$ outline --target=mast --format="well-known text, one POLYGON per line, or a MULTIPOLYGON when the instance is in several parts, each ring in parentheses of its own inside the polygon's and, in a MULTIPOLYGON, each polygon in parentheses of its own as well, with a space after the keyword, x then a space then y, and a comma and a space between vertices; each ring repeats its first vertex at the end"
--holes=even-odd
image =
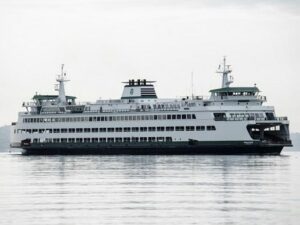
POLYGON ((55 89, 59 92, 58 99, 58 103, 61 105, 66 105, 67 102, 65 92, 64 82, 70 81, 66 79, 66 73, 64 71, 64 64, 62 64, 61 67, 61 74, 59 75, 58 76, 56 80, 58 83, 58 89, 55 89))
POLYGON ((230 77, 227 76, 233 71, 230 69, 230 65, 226 65, 226 58, 224 55, 223 62, 223 66, 219 65, 217 73, 223 74, 222 75, 222 86, 220 87, 224 88, 229 87, 232 82, 233 84, 233 79, 230 75, 230 77))

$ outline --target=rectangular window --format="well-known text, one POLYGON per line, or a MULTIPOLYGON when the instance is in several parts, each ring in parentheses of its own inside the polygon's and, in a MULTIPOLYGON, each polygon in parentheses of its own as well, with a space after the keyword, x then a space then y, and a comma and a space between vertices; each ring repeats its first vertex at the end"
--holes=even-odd
POLYGON ((118 137, 120 138, 116 138, 116 142, 119 143, 123 142, 122 141, 122 138, 118 137))
POLYGON ((182 118, 182 119, 186 119, 187 118, 185 113, 184 115, 183 113, 182 118))
POLYGON ((174 131, 174 127, 166 127, 166 131, 174 131))
POLYGON ((68 142, 71 143, 75 143, 75 138, 68 138, 68 142))
POLYGON ((192 119, 196 119, 196 118, 195 114, 192 114, 192 119))
POLYGON ((163 127, 157 127, 157 131, 164 131, 166 129, 163 127))
POLYGON ((98 143, 98 138, 92 138, 92 143, 98 143))
POLYGON ((61 131, 61 133, 67 133, 67 129, 66 128, 62 128, 61 131))
POLYGON ((99 138, 99 142, 106 142, 106 138, 99 138))
POLYGON ((56 133, 60 133, 60 129, 53 129, 53 132, 56 133))
POLYGON ((140 127, 140 131, 143 132, 147 132, 147 127, 140 127))
POLYGON ((182 126, 176 126, 176 131, 184 131, 184 127, 182 126))
POLYGON ((151 142, 155 142, 155 137, 148 137, 148 141, 151 142))
POLYGON ((53 142, 55 143, 59 143, 60 141, 60 139, 58 138, 53 138, 53 142))
POLYGON ((116 132, 122 132, 123 129, 121 127, 117 127, 116 130, 116 132))
POLYGON ((84 138, 84 143, 90 143, 90 138, 84 138))
POLYGON ((194 131, 195 129, 195 127, 193 126, 186 126, 186 131, 194 131))
POLYGON ((76 133, 82 133, 83 132, 83 128, 76 128, 76 133))
POLYGON ((67 143, 67 138, 61 138, 61 143, 67 143))
POLYGON ((137 137, 132 137, 132 142, 138 142, 139 140, 139 138, 137 137))
POLYGON ((97 133, 98 132, 98 128, 92 128, 92 131, 93 133, 97 133))
POLYGON ((69 133, 75 133, 75 128, 69 128, 69 133))
POLYGON ((172 142, 172 137, 166 137, 166 142, 172 142))
POLYGON ((84 128, 84 132, 87 133, 89 133, 91 131, 90 128, 84 128))
POLYGON ((83 141, 83 139, 81 138, 76 138, 76 143, 82 143, 83 141))
POLYGON ((205 126, 196 126, 196 131, 205 131, 205 126))
POLYGON ((148 131, 151 132, 152 132, 156 131, 156 127, 148 127, 148 131))
POLYGON ((107 132, 114 132, 114 128, 107 128, 107 132))
POLYGON ((163 142, 164 141, 164 137, 157 137, 157 141, 159 142, 163 142))
POLYGON ((130 142, 130 137, 124 137, 124 142, 130 142))
POLYGON ((129 127, 124 127, 124 132, 130 132, 131 128, 129 127))
POLYGON ((132 127, 132 132, 139 132, 139 127, 132 127))
POLYGON ((181 115, 179 114, 177 114, 176 118, 179 119, 181 119, 181 115))
POLYGON ((107 138, 107 142, 112 143, 114 142, 114 138, 107 138))
POLYGON ((191 114, 187 114, 187 119, 191 119, 191 114))
POLYGON ((175 120, 176 119, 176 115, 172 115, 172 120, 175 120))
POLYGON ((207 126, 207 130, 210 131, 212 131, 216 130, 215 126, 207 126))
POLYGON ((172 116, 171 115, 167 115, 167 119, 170 120, 172 119, 172 116))
POLYGON ((140 137, 140 142, 147 142, 147 137, 140 137))
POLYGON ((106 132, 106 128, 99 128, 99 131, 102 132, 106 132))

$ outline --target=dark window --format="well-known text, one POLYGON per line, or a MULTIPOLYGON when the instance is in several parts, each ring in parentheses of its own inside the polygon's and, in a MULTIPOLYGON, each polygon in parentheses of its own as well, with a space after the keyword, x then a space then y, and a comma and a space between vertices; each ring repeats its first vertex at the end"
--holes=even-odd
POLYGON ((174 127, 166 127, 166 131, 174 131, 174 127))
POLYGON ((107 132, 114 132, 114 128, 107 128, 107 132))
MULTIPOLYGON (((53 129, 53 132, 56 133, 60 133, 60 129, 53 129)), ((34 133, 34 130, 33 131, 34 133)))
POLYGON ((138 142, 139 140, 139 138, 137 137, 132 137, 132 142, 138 142))
POLYGON ((218 121, 222 121, 226 120, 226 114, 224 113, 213 113, 214 117, 215 120, 218 121))
POLYGON ((186 119, 187 118, 185 114, 183 114, 182 117, 182 119, 186 119))
POLYGON ((166 142, 172 142, 172 137, 166 137, 166 142))
POLYGON ((205 131, 205 126, 196 126, 196 130, 199 131, 205 131))
POLYGON ((186 126, 186 131, 194 131, 195 129, 195 127, 193 126, 186 126))
POLYGON ((75 138, 69 138, 68 141, 70 143, 75 143, 75 138))
POLYGON ((93 133, 97 133, 98 132, 98 128, 92 128, 92 131, 93 133))
POLYGON ((164 141, 164 137, 157 137, 157 141, 159 142, 163 142, 164 141))
POLYGON ((116 138, 116 142, 118 143, 122 142, 122 138, 116 138))
POLYGON ((164 131, 166 129, 163 127, 157 127, 157 131, 164 131))
POLYGON ((106 132, 106 128, 99 128, 99 131, 102 132, 106 132))
POLYGON ((84 131, 85 133, 89 133, 90 132, 90 128, 84 128, 84 131))
POLYGON ((84 138, 84 143, 90 143, 90 138, 84 138))
POLYGON ((98 143, 98 138, 92 138, 92 143, 98 143))
POLYGON ((140 127, 140 131, 143 132, 147 132, 147 127, 140 127))
POLYGON ((82 143, 83 141, 83 139, 81 138, 76 138, 76 143, 82 143))
POLYGON ((176 119, 176 115, 172 115, 172 118, 173 120, 176 119))
POLYGON ((67 138, 61 138, 61 143, 67 143, 67 138))
POLYGON ((139 127, 132 127, 132 132, 139 132, 139 127))
POLYGON ((177 116, 177 119, 181 119, 181 115, 179 113, 177 116))
POLYGON ((67 133, 67 129, 63 128, 61 129, 61 133, 67 133))
POLYGON ((148 141, 151 142, 155 142, 155 137, 148 137, 148 141))
POLYGON ((182 126, 176 126, 176 131, 184 131, 184 127, 182 126))
POLYGON ((69 128, 69 133, 75 133, 75 128, 69 128))
POLYGON ((76 128, 76 133, 82 133, 83 131, 83 129, 81 128, 76 128))
POLYGON ((196 118, 195 114, 192 114, 192 119, 196 119, 196 118))
POLYGON ((122 128, 121 127, 117 127, 119 128, 116 128, 116 132, 122 132, 122 128))
POLYGON ((167 115, 167 119, 170 120, 172 119, 172 116, 171 115, 167 115))
POLYGON ((157 115, 154 115, 154 120, 157 120, 157 115))
POLYGON ((99 138, 99 141, 102 142, 106 142, 106 138, 99 138))
POLYGON ((131 128, 129 127, 124 127, 124 132, 130 132, 131 128))
POLYGON ((140 142, 147 142, 147 137, 140 137, 140 142))
POLYGON ((207 126, 207 130, 210 131, 216 130, 215 126, 207 126))
POLYGON ((130 137, 124 137, 124 142, 130 142, 130 137))
POLYGON ((148 127, 148 131, 151 132, 156 131, 156 127, 148 127))

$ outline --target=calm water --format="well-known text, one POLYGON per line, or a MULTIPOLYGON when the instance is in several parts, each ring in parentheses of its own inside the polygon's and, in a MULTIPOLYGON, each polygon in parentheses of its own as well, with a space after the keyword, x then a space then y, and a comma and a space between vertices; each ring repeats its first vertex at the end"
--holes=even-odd
POLYGON ((50 156, 44 157, 0 154, 0 224, 36 225, 47 224, 71 225, 76 224, 207 224, 286 224, 300 224, 300 152, 292 152, 284 151, 281 156, 267 156, 263 157, 255 156, 50 156))

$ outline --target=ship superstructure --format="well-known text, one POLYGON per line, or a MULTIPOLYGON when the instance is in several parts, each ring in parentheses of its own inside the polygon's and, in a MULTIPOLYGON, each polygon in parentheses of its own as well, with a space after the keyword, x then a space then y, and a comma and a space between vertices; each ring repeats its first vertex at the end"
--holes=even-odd
POLYGON ((23 154, 279 154, 284 146, 292 146, 289 134, 289 122, 287 117, 277 117, 273 106, 265 106, 266 97, 260 95, 260 91, 256 86, 250 87, 231 87, 232 80, 230 66, 226 65, 225 57, 223 63, 219 68, 218 73, 222 74, 222 84, 221 88, 211 90, 209 98, 195 96, 176 99, 158 99, 154 86, 155 82, 144 79, 132 80, 125 82, 124 90, 120 99, 112 100, 99 100, 94 103, 76 104, 76 97, 65 95, 64 83, 68 81, 62 67, 61 73, 57 79, 58 84, 57 89, 59 95, 35 95, 32 102, 23 104, 27 111, 19 113, 18 122, 12 123, 11 134, 11 147, 23 148, 23 154))

